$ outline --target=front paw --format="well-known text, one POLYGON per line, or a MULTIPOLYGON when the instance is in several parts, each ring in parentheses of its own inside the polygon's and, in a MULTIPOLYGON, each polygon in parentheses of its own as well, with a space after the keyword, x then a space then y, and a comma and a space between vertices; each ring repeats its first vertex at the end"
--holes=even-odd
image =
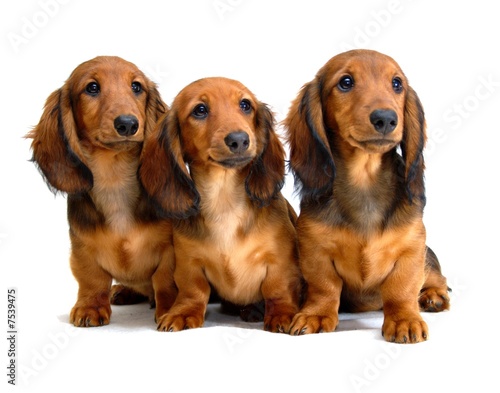
POLYGON ((421 311, 432 312, 438 312, 450 309, 450 299, 448 295, 448 291, 440 288, 427 288, 420 293, 419 299, 419 303, 421 311))
POLYGON ((398 343, 416 343, 426 341, 428 337, 428 329, 427 325, 419 315, 414 316, 410 316, 400 319, 394 319, 390 316, 385 316, 382 331, 383 336, 386 341, 398 343))
POLYGON ((156 316, 157 328, 158 331, 172 332, 184 330, 194 328, 203 327, 204 319, 203 315, 195 315, 181 314, 167 313, 160 316, 156 316))
POLYGON ((101 326, 109 324, 110 320, 111 313, 111 309, 110 305, 94 304, 79 304, 77 303, 71 311, 70 316, 70 323, 77 327, 92 327, 101 326))
POLYGON ((290 332, 291 335, 300 335, 314 333, 326 332, 330 332, 334 331, 338 324, 338 315, 313 315, 306 313, 297 313, 294 318, 291 325, 290 332))
POLYGON ((289 333, 291 324, 294 314, 277 314, 273 315, 264 315, 264 330, 271 332, 280 333, 289 333))

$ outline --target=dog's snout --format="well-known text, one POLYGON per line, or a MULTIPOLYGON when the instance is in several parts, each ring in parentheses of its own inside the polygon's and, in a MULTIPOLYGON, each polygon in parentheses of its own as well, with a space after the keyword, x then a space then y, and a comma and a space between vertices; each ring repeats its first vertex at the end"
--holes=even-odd
POLYGON ((233 132, 229 134, 224 138, 225 144, 229 147, 230 151, 236 154, 241 153, 247 150, 250 144, 249 136, 246 132, 240 131, 236 131, 238 132, 233 132))
POLYGON ((384 135, 394 131, 398 123, 398 117, 395 111, 391 110, 383 109, 375 110, 370 114, 370 121, 374 127, 376 131, 384 135))
POLYGON ((116 117, 114 121, 114 126, 119 135, 125 136, 129 136, 134 135, 137 131, 139 127, 139 121, 135 116, 131 115, 121 115, 116 117))

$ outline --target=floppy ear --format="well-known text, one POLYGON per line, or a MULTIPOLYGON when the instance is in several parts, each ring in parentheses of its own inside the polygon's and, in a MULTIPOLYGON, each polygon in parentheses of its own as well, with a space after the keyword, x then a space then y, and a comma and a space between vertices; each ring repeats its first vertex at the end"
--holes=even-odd
POLYGON ((71 194, 90 190, 93 185, 93 177, 91 172, 82 161, 83 156, 80 147, 72 109, 69 89, 66 85, 60 89, 53 92, 47 99, 42 116, 37 126, 25 136, 33 139, 31 146, 33 153, 32 161, 37 165, 49 187, 55 194, 58 190, 71 194))
POLYGON ((326 132, 323 115, 321 92, 321 82, 318 77, 303 87, 293 102, 284 123, 287 133, 287 138, 290 148, 290 165, 295 177, 296 187, 299 191, 302 199, 316 200, 325 195, 332 192, 335 173, 335 166, 326 132))
POLYGON ((197 213, 199 209, 199 195, 189 174, 185 163, 182 157, 182 153, 180 137, 180 131, 177 116, 171 111, 160 119, 152 134, 145 139, 139 171, 139 178, 146 192, 161 210, 163 216, 177 218, 186 218, 197 213))
POLYGON ((424 169, 425 169, 423 154, 423 150, 426 142, 426 128, 424 112, 422 105, 415 91, 408 86, 405 104, 404 121, 403 138, 401 144, 402 155, 405 165, 405 179, 407 194, 411 204, 414 197, 419 198, 425 205, 424 169))
POLYGON ((247 193, 252 200, 256 201, 262 206, 268 205, 273 198, 278 194, 284 184, 285 174, 285 153, 284 148, 274 130, 274 116, 268 107, 261 103, 257 106, 255 123, 257 131, 257 135, 263 138, 264 148, 262 152, 253 162, 246 179, 245 183, 247 193))
POLYGON ((149 134, 153 132, 158 121, 168 110, 168 105, 165 104, 161 97, 156 84, 148 79, 148 93, 146 105, 146 114, 145 135, 149 134))

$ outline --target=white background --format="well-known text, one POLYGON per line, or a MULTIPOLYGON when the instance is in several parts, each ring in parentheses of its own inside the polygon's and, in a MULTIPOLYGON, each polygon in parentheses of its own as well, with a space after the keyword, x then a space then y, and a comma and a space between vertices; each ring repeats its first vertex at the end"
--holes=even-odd
MULTIPOLYGON (((498 388, 498 309, 496 288, 499 259, 498 161, 500 85, 499 21, 490 0, 462 1, 399 0, 331 1, 198 0, 194 1, 11 0, 1 2, 1 47, 0 238, 2 336, 7 336, 7 287, 18 289, 17 392, 36 392, 63 389, 79 392, 112 390, 161 392, 196 391, 207 389, 228 392, 265 391, 385 392, 492 391, 498 388), (39 120, 46 97, 62 85, 76 65, 98 55, 117 55, 135 63, 154 80, 167 104, 187 83, 204 76, 225 76, 240 80, 273 109, 281 121, 301 86, 313 78, 317 70, 332 56, 352 47, 376 49, 393 57, 400 65, 425 106, 429 140, 426 158, 427 205, 424 216, 429 244, 438 255, 453 292, 451 312, 424 316, 430 327, 429 342, 404 346, 385 344, 380 335, 381 315, 345 316, 337 332, 297 338, 262 332, 259 326, 241 328, 237 321, 222 322, 212 313, 205 328, 165 335, 154 331, 153 312, 144 305, 114 309, 111 326, 77 330, 68 324, 68 313, 75 300, 77 287, 68 266, 69 245, 65 198, 51 194, 32 162, 29 143, 23 137, 39 120)), ((1 390, 6 391, 7 342, 0 352, 1 390)), ((297 206, 290 177, 283 193, 297 206)))

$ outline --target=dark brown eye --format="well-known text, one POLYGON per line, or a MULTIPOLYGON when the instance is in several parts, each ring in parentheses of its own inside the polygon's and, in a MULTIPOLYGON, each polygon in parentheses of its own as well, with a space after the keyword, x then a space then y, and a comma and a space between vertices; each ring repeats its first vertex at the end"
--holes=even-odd
POLYGON ((98 83, 96 82, 90 82, 86 87, 85 89, 86 93, 92 96, 97 96, 100 92, 100 87, 98 83))
POLYGON ((143 91, 141 83, 137 82, 133 82, 131 85, 131 87, 133 91, 135 94, 138 94, 143 91))
POLYGON ((203 119, 207 117, 208 115, 208 108, 203 104, 200 104, 196 105, 192 112, 193 116, 199 119, 203 119))
POLYGON ((395 77, 392 81, 392 85, 393 89, 396 93, 401 93, 403 90, 403 84, 400 78, 399 77, 395 77))
POLYGON ((341 78, 338 84, 338 87, 341 91, 346 92, 351 90, 354 86, 354 80, 351 76, 347 75, 341 78))
POLYGON ((252 108, 250 101, 247 99, 242 99, 240 103, 240 108, 241 108, 243 112, 247 113, 251 112, 252 108))

